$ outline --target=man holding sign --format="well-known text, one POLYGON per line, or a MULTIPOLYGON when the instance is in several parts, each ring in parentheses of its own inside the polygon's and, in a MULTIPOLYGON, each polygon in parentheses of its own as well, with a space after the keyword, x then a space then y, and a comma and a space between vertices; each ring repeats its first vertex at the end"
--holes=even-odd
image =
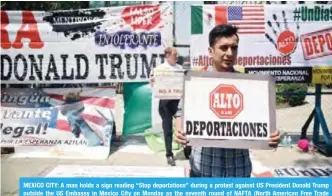
MULTIPOLYGON (((166 154, 167 162, 169 165, 173 166, 177 165, 175 163, 174 156, 172 151, 173 131, 172 132, 173 126, 173 117, 176 113, 179 101, 180 100, 162 100, 162 98, 159 102, 159 113, 162 119, 162 125, 164 133, 164 138, 166 150, 166 154)), ((165 51, 166 60, 163 64, 159 65, 156 69, 165 70, 182 70, 182 66, 178 64, 177 65, 178 56, 176 48, 167 47, 165 51)), ((152 88, 155 81, 154 75, 154 71, 153 70, 150 76, 150 84, 152 88)))
MULTIPOLYGON (((190 159, 191 170, 190 173, 190 177, 251 177, 252 166, 248 149, 235 149, 227 148, 205 147, 193 147, 190 159)), ((208 71, 217 72, 235 72, 233 67, 236 60, 238 49, 239 38, 237 34, 237 28, 229 25, 219 25, 213 28, 209 34, 209 53, 213 61, 213 67, 208 68, 208 71)), ((176 114, 176 141, 181 144, 184 145, 188 144, 188 140, 184 134, 182 128, 182 99, 179 105, 178 111, 176 114)), ((269 142, 269 146, 277 147, 280 141, 280 131, 275 131, 270 135, 269 142)))

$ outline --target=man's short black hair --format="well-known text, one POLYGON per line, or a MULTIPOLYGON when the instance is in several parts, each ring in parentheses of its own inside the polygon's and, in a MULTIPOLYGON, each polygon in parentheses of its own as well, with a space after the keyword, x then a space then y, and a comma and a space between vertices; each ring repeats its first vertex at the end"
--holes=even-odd
POLYGON ((209 45, 210 47, 214 46, 214 45, 217 40, 217 38, 224 37, 229 37, 235 35, 236 35, 239 40, 239 38, 237 34, 237 30, 238 30, 236 26, 234 26, 226 24, 216 25, 210 32, 209 35, 209 45))

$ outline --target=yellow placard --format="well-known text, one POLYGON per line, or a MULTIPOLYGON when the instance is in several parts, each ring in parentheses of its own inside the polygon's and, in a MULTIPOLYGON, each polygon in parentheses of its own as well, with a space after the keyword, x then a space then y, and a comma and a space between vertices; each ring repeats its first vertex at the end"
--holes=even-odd
POLYGON ((328 66, 324 67, 312 67, 312 83, 315 84, 332 84, 332 66, 328 66))

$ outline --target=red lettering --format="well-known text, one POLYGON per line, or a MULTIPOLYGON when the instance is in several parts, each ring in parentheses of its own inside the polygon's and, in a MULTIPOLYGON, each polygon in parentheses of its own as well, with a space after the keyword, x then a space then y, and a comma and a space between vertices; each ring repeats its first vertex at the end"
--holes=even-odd
POLYGON ((37 23, 32 12, 30 11, 23 11, 22 14, 22 25, 18 32, 15 40, 13 44, 13 48, 19 49, 23 47, 22 39, 25 38, 30 39, 29 47, 35 49, 39 49, 43 47, 44 45, 45 44, 41 41, 40 36, 38 30, 37 23))
POLYGON ((332 51, 332 37, 331 33, 327 33, 325 37, 327 44, 328 49, 332 51))
POLYGON ((309 56, 313 54, 313 51, 310 38, 305 38, 304 41, 306 52, 308 57, 309 56))
POLYGON ((198 62, 199 66, 203 66, 204 64, 204 62, 202 61, 204 61, 202 56, 199 56, 199 64, 198 62))
POLYGON ((316 39, 318 38, 316 36, 312 36, 312 42, 314 50, 316 54, 320 53, 320 51, 318 49, 318 44, 316 39))
POLYGON ((323 52, 324 52, 324 48, 325 40, 323 35, 318 35, 318 40, 320 48, 320 51, 323 52))
POLYGON ((7 13, 5 11, 1 11, 1 48, 5 49, 9 49, 11 47, 11 43, 10 43, 8 31, 7 32, 6 27, 9 23, 9 21, 7 13))

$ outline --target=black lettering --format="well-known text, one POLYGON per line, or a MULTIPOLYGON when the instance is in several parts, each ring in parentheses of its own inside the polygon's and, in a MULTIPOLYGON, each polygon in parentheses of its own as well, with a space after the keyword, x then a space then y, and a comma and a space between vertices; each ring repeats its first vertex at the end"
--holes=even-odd
POLYGON ((110 79, 117 79, 117 76, 115 74, 115 69, 119 70, 118 71, 118 77, 119 79, 123 79, 124 77, 124 73, 122 70, 121 72, 122 58, 120 54, 112 54, 111 56, 110 54, 111 64, 111 74, 110 79), (115 61, 116 57, 117 59, 117 64, 115 61))
MULTIPOLYGON (((24 81, 27 75, 27 71, 28 67, 26 66, 28 66, 25 58, 22 54, 20 54, 16 56, 14 60, 14 74, 17 80, 22 81, 24 81), (18 61, 21 60, 22 60, 23 64, 23 72, 21 76, 19 76, 18 71, 18 61)), ((20 68, 22 67, 20 64, 20 68)))
POLYGON ((131 58, 131 54, 125 54, 126 61, 127 71, 128 78, 133 80, 134 79, 137 77, 138 67, 138 55, 136 54, 133 55, 135 61, 134 66, 134 74, 131 73, 131 60, 130 62, 131 58))
POLYGON ((227 125, 227 131, 226 136, 233 136, 231 126, 231 122, 227 122, 227 123, 226 127, 227 125))
POLYGON ((57 70, 54 58, 52 54, 50 56, 49 66, 48 67, 48 71, 45 77, 45 80, 49 80, 47 81, 51 80, 51 77, 49 76, 52 71, 54 76, 53 79, 54 80, 59 80, 60 78, 57 72, 57 70))
POLYGON ((267 123, 263 123, 263 130, 262 137, 267 137, 268 134, 267 123))
POLYGON ((198 129, 199 125, 199 122, 198 121, 194 121, 193 124, 194 128, 193 135, 199 135, 200 134, 198 129))
POLYGON ((106 63, 107 66, 108 62, 107 54, 97 54, 96 56, 96 60, 95 60, 96 65, 98 64, 98 60, 101 60, 99 61, 100 63, 100 67, 99 65, 100 69, 99 68, 100 72, 98 79, 106 79, 106 77, 104 73, 104 61, 105 59, 106 63))
POLYGON ((3 134, 7 135, 11 134, 12 130, 12 127, 5 127, 2 131, 3 134))
POLYGON ((12 72, 12 61, 9 55, 3 54, 1 54, 1 80, 9 80, 11 78, 12 72), (7 75, 5 75, 5 68, 4 70, 5 64, 5 60, 7 61, 8 69, 7 75))
POLYGON ((70 70, 70 75, 67 75, 67 63, 68 55, 64 54, 62 55, 60 55, 62 59, 63 63, 63 74, 61 78, 63 80, 73 80, 74 78, 74 70, 72 67, 70 70))
POLYGON ((200 135, 202 136, 203 135, 203 131, 205 131, 206 127, 206 123, 204 121, 200 121, 199 123, 200 127, 199 125, 200 131, 200 135))
POLYGON ((299 173, 303 176, 310 176, 311 177, 315 176, 313 173, 306 169, 302 170, 298 170, 299 173))
POLYGON ((323 169, 317 168, 311 168, 312 171, 318 175, 316 176, 332 176, 330 174, 323 169))
MULTIPOLYGON (((332 168, 326 168, 325 170, 328 174, 329 172, 329 176, 332 176, 332 168)), ((332 12, 332 7, 331 9, 331 14, 332 12)))
POLYGON ((257 130, 257 137, 263 137, 262 128, 262 123, 256 123, 257 128, 256 132, 257 130))
POLYGON ((159 56, 161 64, 165 62, 165 55, 163 54, 159 54, 159 56))
POLYGON ((221 129, 222 134, 220 135, 225 136, 225 129, 226 123, 224 122, 222 122, 220 123, 221 127, 222 131, 221 129))
POLYGON ((16 127, 13 132, 14 133, 12 137, 15 138, 21 137, 22 136, 24 131, 24 127, 22 126, 20 127, 16 127))
POLYGON ((243 136, 242 131, 242 122, 240 122, 239 125, 239 137, 242 137, 243 136))
POLYGON ((213 126, 212 122, 208 121, 210 122, 207 122, 206 128, 207 126, 207 132, 208 136, 212 136, 213 132, 213 126))
POLYGON ((256 132, 257 132, 256 127, 256 123, 250 123, 250 137, 257 137, 255 136, 259 137, 261 136, 258 136, 256 132))
POLYGON ((239 126, 237 122, 234 122, 232 126, 233 137, 234 136, 238 136, 239 132, 238 128, 239 126))
POLYGON ((140 56, 142 60, 142 72, 140 76, 140 78, 148 78, 152 69, 156 67, 156 58, 159 56, 156 54, 152 54, 151 57, 150 63, 148 63, 147 56, 146 54, 140 54, 140 56))
MULTIPOLYGON (((34 128, 32 127, 27 127, 27 131, 26 129, 25 134, 29 135, 27 134, 33 134, 34 132, 34 128)), ((37 134, 39 134, 38 132, 37 134)))
POLYGON ((214 136, 220 136, 220 123, 218 122, 214 122, 214 136))
POLYGON ((191 135, 193 131, 193 129, 191 121, 186 121, 186 135, 191 135))
POLYGON ((77 54, 73 56, 76 58, 77 68, 77 76, 76 74, 75 79, 82 80, 86 79, 88 75, 89 71, 89 62, 87 56, 83 54, 77 54), (85 69, 82 76, 81 72, 81 58, 85 63, 85 69))
POLYGON ((46 134, 47 132, 48 127, 49 123, 44 123, 44 128, 43 126, 44 130, 43 128, 43 134, 46 134))
POLYGON ((249 127, 248 123, 243 123, 243 136, 248 137, 249 135, 249 127))
POLYGON ((299 176, 299 174, 296 170, 295 168, 285 168, 282 170, 286 171, 284 172, 291 176, 299 176))
POLYGON ((34 55, 28 55, 29 59, 30 59, 31 63, 30 75, 29 80, 35 80, 35 77, 33 73, 35 68, 35 72, 38 77, 38 80, 42 81, 43 80, 42 73, 42 65, 43 55, 37 55, 37 56, 39 60, 39 69, 34 55))

